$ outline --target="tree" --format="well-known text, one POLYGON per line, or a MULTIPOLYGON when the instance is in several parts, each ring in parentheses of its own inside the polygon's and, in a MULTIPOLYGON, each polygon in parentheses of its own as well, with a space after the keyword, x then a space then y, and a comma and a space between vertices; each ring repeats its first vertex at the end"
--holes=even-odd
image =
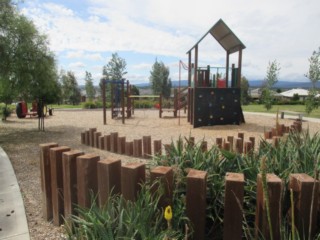
POLYGON ((91 73, 86 71, 85 82, 85 86, 86 94, 88 98, 89 101, 92 101, 95 97, 96 91, 93 84, 92 74, 91 73))
POLYGON ((125 74, 127 74, 126 69, 126 62, 124 58, 119 57, 117 53, 113 53, 112 56, 111 60, 108 63, 108 64, 103 67, 103 75, 107 77, 107 79, 112 80, 122 80, 125 74))
POLYGON ((249 91, 249 83, 247 79, 243 76, 241 79, 241 104, 245 105, 249 104, 249 101, 250 99, 248 91, 249 91))
POLYGON ((69 71, 68 71, 66 75, 64 71, 63 70, 61 74, 62 90, 62 95, 65 102, 75 105, 80 103, 81 96, 80 89, 79 89, 77 81, 73 72, 69 71))
POLYGON ((37 99, 47 100, 49 96, 51 102, 53 97, 52 92, 58 92, 57 75, 56 66, 54 56, 48 47, 47 37, 40 34, 32 22, 18 12, 16 7, 11 0, 1 0, 0 15, 0 101, 3 101, 6 105, 12 102, 14 99, 21 98, 27 101, 37 99))
POLYGON ((140 92, 138 88, 134 85, 132 85, 131 91, 131 95, 140 95, 140 92))
POLYGON ((309 91, 308 95, 306 99, 306 111, 309 115, 315 108, 316 110, 319 106, 319 101, 316 97, 317 93, 316 88, 317 81, 318 83, 320 79, 320 46, 318 50, 319 51, 314 51, 312 55, 309 59, 309 63, 310 63, 309 67, 309 71, 305 76, 309 78, 312 84, 312 88, 309 91))
POLYGON ((170 72, 168 67, 165 66, 163 62, 159 62, 156 60, 152 67, 152 69, 150 73, 151 74, 149 78, 150 83, 154 94, 162 94, 165 98, 169 98, 171 94, 171 90, 172 84, 171 80, 169 77, 170 72))
POLYGON ((272 107, 274 96, 274 95, 271 89, 272 88, 274 84, 276 84, 278 80, 278 76, 280 71, 280 67, 279 63, 275 60, 273 62, 269 63, 267 70, 267 75, 264 82, 264 87, 263 87, 261 96, 262 102, 267 110, 269 111, 272 107))
MULTIPOLYGON (((99 87, 100 85, 101 94, 102 96, 102 81, 107 80, 113 80, 117 81, 122 80, 124 79, 124 75, 127 74, 126 67, 126 62, 124 58, 119 57, 117 53, 113 53, 111 58, 107 65, 103 66, 103 68, 102 73, 104 77, 100 80, 99 87)), ((108 88, 107 86, 106 91, 107 100, 111 100, 109 98, 111 94, 110 93, 110 87, 108 88)), ((114 86, 118 88, 118 91, 120 91, 120 85, 118 84, 114 86)))

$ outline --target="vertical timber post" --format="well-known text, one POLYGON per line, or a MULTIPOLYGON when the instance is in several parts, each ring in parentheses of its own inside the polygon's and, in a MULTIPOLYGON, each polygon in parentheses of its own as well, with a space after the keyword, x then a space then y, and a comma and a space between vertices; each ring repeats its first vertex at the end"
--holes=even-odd
POLYGON ((225 177, 225 197, 224 206, 223 229, 223 239, 225 240, 234 239, 232 240, 242 239, 242 226, 243 214, 242 209, 244 193, 244 175, 241 173, 227 173, 225 177))
MULTIPOLYGON (((273 239, 281 239, 281 233, 280 229, 281 225, 281 204, 283 185, 282 180, 277 176, 273 174, 266 174, 266 182, 269 199, 268 198, 269 204, 269 208, 270 220, 272 228, 272 233, 273 239)), ((256 239, 260 239, 260 233, 264 239, 271 239, 270 232, 269 223, 267 215, 266 198, 267 197, 264 193, 263 186, 263 182, 262 175, 258 173, 257 180, 257 195, 256 200, 257 202, 255 218, 255 235, 256 239)))
POLYGON ((172 167, 158 166, 151 170, 150 175, 151 183, 153 183, 157 180, 161 180, 160 181, 161 186, 158 183, 152 191, 157 192, 159 188, 160 187, 162 187, 164 191, 164 193, 161 197, 159 201, 159 207, 163 209, 165 209, 165 207, 169 205, 172 206, 173 196, 173 190, 174 180, 173 171, 172 167))
POLYGON ((77 191, 78 199, 78 204, 79 206, 89 208, 91 205, 91 197, 95 197, 97 194, 97 163, 100 159, 101 158, 97 155, 93 154, 86 154, 77 157, 77 175, 78 193, 77 191))
POLYGON ((62 156, 63 172, 63 181, 64 203, 64 215, 65 219, 69 219, 71 215, 71 214, 75 214, 74 207, 75 209, 76 204, 78 204, 77 197, 77 177, 76 158, 84 154, 82 151, 75 150, 71 150, 73 151, 64 152, 62 156))
POLYGON ((294 201, 295 205, 294 208, 295 224, 299 232, 300 238, 310 239, 314 239, 315 233, 317 226, 317 216, 319 196, 319 181, 306 174, 290 174, 289 181, 289 186, 293 191, 294 201))
POLYGON ((103 124, 105 125, 107 124, 106 117, 106 79, 104 78, 102 78, 102 95, 103 111, 103 124))
POLYGON ((52 202, 51 178, 50 156, 50 149, 54 147, 57 147, 59 145, 56 143, 47 143, 45 144, 40 144, 40 164, 41 184, 42 206, 42 212, 44 219, 48 221, 53 217, 52 202))
POLYGON ((99 205, 102 209, 105 204, 106 204, 110 194, 120 194, 121 192, 121 160, 117 159, 106 159, 98 162, 97 170, 98 182, 98 190, 99 194, 98 197, 99 205))
POLYGON ((51 176, 52 196, 53 218, 53 224, 56 226, 60 226, 63 222, 62 216, 64 215, 64 207, 63 186, 63 175, 62 156, 63 152, 70 151, 70 148, 65 146, 61 146, 59 147, 55 147, 50 149, 50 156, 51 176))
POLYGON ((121 188, 123 197, 127 200, 134 201, 136 200, 138 192, 139 192, 141 188, 141 184, 145 182, 145 164, 139 163, 127 163, 121 167, 121 188))
POLYGON ((187 176, 187 184, 186 203, 186 207, 187 215, 194 227, 193 239, 198 240, 205 240, 205 227, 206 223, 205 219, 206 213, 206 198, 207 192, 206 194, 207 180, 207 172, 191 169, 187 176))

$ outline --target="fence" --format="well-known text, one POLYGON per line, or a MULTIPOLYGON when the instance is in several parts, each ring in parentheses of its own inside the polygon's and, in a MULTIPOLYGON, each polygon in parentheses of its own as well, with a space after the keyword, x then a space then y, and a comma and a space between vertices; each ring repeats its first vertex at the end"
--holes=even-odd
MULTIPOLYGON (((109 134, 102 136, 102 133, 97 131, 97 128, 91 128, 81 133, 81 144, 112 152, 129 156, 144 158, 151 158, 153 155, 162 154, 162 145, 167 153, 173 145, 171 144, 162 144, 162 140, 154 140, 152 148, 152 141, 151 136, 144 136, 140 139, 135 139, 132 141, 126 141, 126 136, 119 136, 119 132, 112 132, 109 134)), ((239 153, 248 153, 253 151, 255 147, 256 142, 255 137, 251 137, 247 140, 245 140, 244 133, 238 133, 238 137, 232 136, 228 136, 227 139, 220 138, 216 138, 215 144, 220 148, 231 151, 235 151, 239 153)), ((203 151, 207 151, 208 147, 208 142, 204 140, 200 143, 203 151)), ((195 138, 190 136, 187 142, 192 147, 195 143, 195 138)))
MULTIPOLYGON (((55 143, 40 144, 40 159, 41 175, 42 205, 43 216, 48 221, 52 219, 55 226, 62 224, 63 217, 67 219, 73 214, 75 205, 79 205, 83 207, 90 207, 90 190, 98 196, 98 203, 101 207, 107 200, 110 193, 121 193, 125 199, 135 201, 142 183, 146 181, 146 168, 144 163, 123 163, 118 159, 101 159, 97 154, 86 154, 80 151, 72 150, 66 146, 59 146, 55 143)), ((293 190, 295 223, 301 236, 307 236, 310 228, 313 237, 317 226, 317 217, 319 205, 319 182, 305 174, 290 174, 289 187, 293 190)), ((240 173, 227 173, 225 177, 224 222, 224 239, 242 239, 243 234, 242 229, 243 215, 242 206, 244 198, 244 175, 240 173)), ((205 238, 207 182, 207 172, 191 169, 187 175, 186 202, 186 214, 194 227, 193 239, 201 240, 205 238)), ((270 209, 270 216, 273 227, 273 239, 280 239, 281 212, 282 200, 281 196, 286 186, 280 178, 273 174, 267 174, 266 178, 270 209)), ((270 239, 267 213, 261 175, 257 175, 256 212, 255 224, 256 228, 256 237, 260 232, 266 239, 270 239)), ((171 167, 158 166, 151 170, 149 175, 152 183, 159 178, 165 186, 166 191, 159 205, 163 207, 172 202, 172 195, 174 187, 174 173, 171 167)), ((92 138, 95 131, 91 130, 92 134, 84 137, 93 144, 98 142, 92 138)), ((110 143, 110 149, 115 150, 115 142, 110 143)), ((100 139, 99 134, 95 133, 96 138, 100 139)))
MULTIPOLYGON (((126 136, 119 136, 119 132, 112 132, 106 135, 102 135, 102 133, 97 131, 97 128, 91 128, 81 133, 81 144, 89 146, 119 154, 141 158, 151 158, 152 155, 162 154, 162 140, 154 140, 152 145, 151 136, 144 136, 140 139, 135 139, 132 141, 126 141, 126 136)), ((225 139, 219 137, 214 141, 217 147, 225 150, 232 151, 242 154, 242 153, 246 154, 252 152, 257 147, 255 137, 249 137, 246 141, 244 133, 239 132, 237 136, 229 136, 225 139)), ((277 124, 276 127, 264 132, 264 137, 266 141, 270 141, 273 145, 277 145, 281 137, 282 137, 290 131, 294 131, 301 132, 302 128, 302 121, 296 121, 290 126, 286 126, 283 124, 277 124)), ((207 151, 208 147, 207 141, 202 140, 201 145, 203 151, 207 151)), ((189 137, 187 144, 194 145, 195 141, 194 137, 189 137)), ((163 144, 166 153, 170 148, 171 144, 163 144)))

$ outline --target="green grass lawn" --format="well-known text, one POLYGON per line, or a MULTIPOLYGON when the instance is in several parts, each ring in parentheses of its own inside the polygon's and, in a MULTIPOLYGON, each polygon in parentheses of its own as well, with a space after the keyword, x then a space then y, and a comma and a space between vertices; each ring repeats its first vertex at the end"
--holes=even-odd
POLYGON ((243 111, 252 112, 257 112, 272 113, 276 113, 278 109, 279 110, 286 110, 290 111, 301 112, 305 113, 304 117, 305 116, 307 117, 320 118, 320 110, 319 108, 311 112, 309 116, 305 111, 305 105, 273 105, 271 109, 268 112, 265 108, 264 105, 261 105, 251 104, 249 105, 243 105, 242 107, 243 111))
MULTIPOLYGON (((264 105, 260 104, 261 105, 255 104, 251 104, 249 105, 243 105, 242 107, 243 111, 252 112, 277 113, 277 110, 285 110, 305 113, 304 117, 305 116, 307 117, 320 118, 320 108, 319 108, 315 110, 309 115, 305 112, 305 105, 273 105, 271 109, 268 112, 265 108, 264 105)), ((49 105, 49 107, 53 107, 54 109, 65 108, 70 108, 68 109, 77 108, 83 108, 83 106, 81 105, 71 105, 63 104, 59 105, 53 104, 54 105, 49 105)))

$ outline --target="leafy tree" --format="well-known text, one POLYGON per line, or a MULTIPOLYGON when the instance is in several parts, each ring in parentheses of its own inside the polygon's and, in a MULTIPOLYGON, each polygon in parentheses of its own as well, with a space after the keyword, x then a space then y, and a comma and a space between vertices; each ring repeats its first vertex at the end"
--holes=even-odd
POLYGON ((132 85, 131 91, 131 95, 140 95, 140 92, 138 88, 134 85, 132 85))
POLYGON ((149 80, 154 94, 162 94, 165 98, 169 98, 170 97, 172 84, 171 80, 169 77, 170 72, 168 67, 165 66, 163 62, 159 62, 156 60, 152 67, 150 74, 149 80))
POLYGON ((62 94, 64 101, 72 104, 75 105, 80 103, 81 96, 80 89, 79 89, 77 81, 73 72, 69 71, 66 74, 63 70, 61 74, 62 90, 62 94))
POLYGON ((125 74, 127 74, 126 69, 126 62, 124 58, 119 57, 117 53, 113 53, 111 59, 108 63, 108 64, 103 67, 103 75, 107 77, 107 79, 112 80, 122 80, 125 74))
POLYGON ((96 91, 93 84, 92 74, 91 73, 86 71, 85 82, 85 86, 86 94, 88 98, 89 101, 92 101, 95 97, 96 91))
POLYGON ((306 111, 309 115, 315 108, 316 110, 319 106, 319 101, 316 97, 317 94, 316 87, 317 82, 320 80, 320 46, 318 50, 319 51, 314 51, 312 55, 309 59, 309 63, 310 63, 309 67, 309 71, 305 76, 309 78, 312 84, 312 88, 309 91, 309 93, 306 99, 306 111))
POLYGON ((269 64, 267 70, 267 75, 264 82, 264 86, 262 90, 262 94, 261 96, 262 102, 267 110, 270 110, 272 107, 274 96, 274 95, 271 89, 273 86, 273 85, 277 83, 278 79, 279 71, 280 71, 280 67, 279 63, 275 60, 273 62, 269 62, 269 64))
POLYGON ((18 11, 12 0, 1 0, 0 15, 0 100, 7 105, 17 98, 21 98, 25 100, 43 99, 46 101, 52 101, 54 97, 53 92, 57 94, 58 90, 56 66, 54 56, 48 48, 47 36, 40 34, 32 22, 18 12, 18 11))
POLYGON ((245 105, 249 104, 249 101, 250 99, 248 91, 249 91, 249 83, 247 79, 243 76, 241 79, 241 104, 245 105))
MULTIPOLYGON (((126 62, 124 58, 119 57, 117 53, 113 53, 111 58, 107 65, 104 66, 102 72, 104 78, 100 80, 99 86, 102 94, 102 81, 105 80, 122 80, 127 73, 126 68, 126 62)), ((111 87, 106 87, 106 92, 107 100, 110 100, 110 91, 111 87)), ((119 88, 118 90, 120 91, 120 85, 118 84, 114 86, 119 88)))

